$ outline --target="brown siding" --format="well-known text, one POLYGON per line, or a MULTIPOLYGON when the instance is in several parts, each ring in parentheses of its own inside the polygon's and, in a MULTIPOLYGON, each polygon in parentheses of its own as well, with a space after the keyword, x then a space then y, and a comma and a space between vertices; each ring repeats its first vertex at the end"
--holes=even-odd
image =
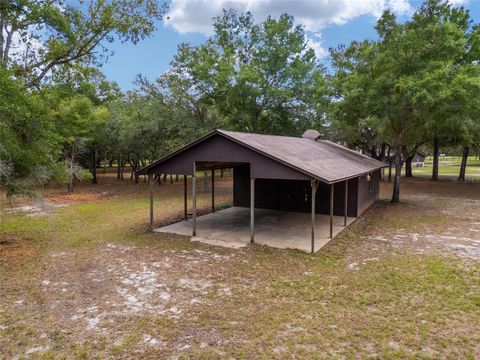
POLYGON ((202 142, 168 159, 154 167, 154 173, 163 173, 189 175, 193 175, 193 162, 221 162, 237 164, 248 163, 251 169, 252 177, 256 178, 279 179, 288 179, 305 180, 310 178, 302 173, 275 161, 222 136, 216 134, 202 142))
MULTIPOLYGON (((311 212, 311 181, 297 180, 256 179, 255 188, 256 208, 274 209, 279 210, 286 211, 311 212)), ((249 165, 234 168, 234 206, 246 207, 250 207, 250 182, 249 165)), ((330 184, 319 183, 316 196, 316 213, 323 214, 329 214, 329 198, 330 184)), ((358 178, 349 179, 348 212, 348 216, 353 217, 357 216, 357 209, 358 199, 357 195, 358 185, 358 178)), ((334 215, 344 215, 344 200, 345 182, 335 183, 334 192, 334 215)))
POLYGON ((370 182, 366 180, 366 175, 359 177, 358 184, 358 212, 357 216, 359 216, 372 204, 378 199, 379 193, 379 186, 381 174, 381 170, 377 170, 372 173, 370 182))

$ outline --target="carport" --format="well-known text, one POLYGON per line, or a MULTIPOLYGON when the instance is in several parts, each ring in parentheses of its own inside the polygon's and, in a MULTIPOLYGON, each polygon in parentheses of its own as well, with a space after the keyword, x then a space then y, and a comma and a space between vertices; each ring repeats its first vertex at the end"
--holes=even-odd
POLYGON ((158 174, 184 175, 184 220, 156 230, 186 235, 193 235, 193 239, 213 243, 231 243, 240 244, 257 242, 276 247, 291 247, 314 252, 324 245, 357 217, 378 198, 380 169, 386 165, 381 162, 332 142, 318 139, 319 133, 310 129, 301 137, 276 136, 236 132, 218 129, 153 163, 139 170, 137 175, 148 175, 150 180, 150 229, 153 230, 153 175, 158 174), (214 170, 222 168, 233 168, 233 208, 215 212, 215 183, 214 170), (198 217, 197 210, 196 176, 198 171, 212 171, 212 213, 198 217), (188 218, 187 177, 191 177, 192 189, 192 217, 188 218))

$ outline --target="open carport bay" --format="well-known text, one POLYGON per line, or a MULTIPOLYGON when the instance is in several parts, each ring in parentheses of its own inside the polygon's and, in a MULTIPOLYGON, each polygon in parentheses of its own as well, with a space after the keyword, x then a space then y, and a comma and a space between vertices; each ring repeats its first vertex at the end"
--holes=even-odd
MULTIPOLYGON (((305 251, 311 251, 311 214, 299 212, 289 212, 265 209, 255 209, 255 243, 266 245, 277 248, 299 249, 305 251)), ((197 236, 192 237, 193 240, 215 245, 237 248, 250 244, 250 208, 232 207, 197 217, 197 236)), ((317 251, 330 241, 329 215, 316 214, 315 229, 315 251, 317 251)), ((157 232, 173 233, 188 236, 192 236, 192 220, 190 219, 156 229, 157 232)), ((343 216, 333 216, 333 237, 345 228, 343 216)), ((356 219, 348 217, 347 226, 356 219)))

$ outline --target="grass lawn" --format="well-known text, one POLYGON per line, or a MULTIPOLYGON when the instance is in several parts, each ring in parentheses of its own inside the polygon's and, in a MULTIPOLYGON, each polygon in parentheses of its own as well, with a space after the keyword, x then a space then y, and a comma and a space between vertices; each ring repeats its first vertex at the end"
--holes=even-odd
MULTIPOLYGON (((439 157, 439 177, 446 179, 457 179, 459 174, 461 159, 460 157, 447 157, 439 157)), ((480 181, 480 158, 472 156, 468 158, 465 177, 467 181, 480 181)), ((427 178, 431 178, 433 159, 432 157, 426 157, 424 167, 412 167, 413 176, 427 178)), ((406 170, 403 167, 402 174, 403 176, 406 170)))
MULTIPOLYGON (((322 250, 315 254, 253 246, 235 250, 192 242, 186 237, 148 232, 148 185, 117 182, 112 174, 100 175, 98 186, 80 185, 73 195, 65 194, 63 189, 46 190, 47 210, 26 207, 26 201, 17 198, 12 206, 26 210, 9 213, 6 201, 2 199, 0 246, 0 358, 7 358, 189 358, 202 359, 225 358, 459 358, 480 359, 480 184, 433 183, 424 179, 402 179, 402 204, 389 205, 391 183, 382 183, 381 199, 362 217, 322 250)), ((176 183, 156 186, 155 218, 158 225, 180 219, 183 209, 183 184, 176 183)), ((227 176, 216 185, 218 204, 231 204, 231 179, 227 176)), ((209 206, 209 196, 200 180, 200 210, 206 212, 209 206)))

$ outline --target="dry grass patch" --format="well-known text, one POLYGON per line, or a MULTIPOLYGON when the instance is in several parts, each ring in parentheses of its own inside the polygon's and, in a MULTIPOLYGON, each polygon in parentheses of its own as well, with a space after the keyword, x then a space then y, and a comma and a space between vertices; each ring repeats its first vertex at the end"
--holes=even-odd
MULTIPOLYGON (((225 358, 480 358, 480 265, 476 255, 480 238, 479 187, 411 180, 403 184, 404 203, 394 206, 388 204, 389 184, 382 184, 382 200, 320 252, 313 255, 298 251, 274 249, 257 245, 237 250, 190 242, 187 237, 147 232, 148 212, 147 188, 144 184, 132 185, 125 183, 113 191, 121 194, 76 201, 45 216, 29 217, 21 213, 2 215, 2 239, 15 239, 13 244, 26 244, 31 254, 20 261, 1 262, 0 276, 0 349, 6 358, 17 356, 55 358, 189 358, 202 359, 225 358), (121 187, 138 186, 130 190, 121 187)), ((155 218, 158 225, 182 217, 182 183, 156 187, 155 218)), ((231 185, 227 179, 216 186, 218 203, 231 202, 231 185)), ((203 212, 209 208, 209 193, 200 195, 200 206, 203 212)))

